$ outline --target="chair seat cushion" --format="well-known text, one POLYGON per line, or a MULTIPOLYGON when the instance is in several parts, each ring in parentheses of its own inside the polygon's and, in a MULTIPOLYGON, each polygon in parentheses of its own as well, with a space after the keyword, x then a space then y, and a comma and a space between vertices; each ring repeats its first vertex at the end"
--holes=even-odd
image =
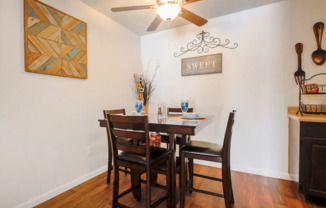
MULTIPOLYGON (((121 152, 119 155, 119 160, 128 162, 137 163, 137 164, 145 166, 146 164, 146 156, 144 155, 137 154, 126 152, 121 152)), ((163 158, 169 156, 167 155, 171 154, 171 150, 163 148, 155 147, 151 147, 150 150, 150 155, 151 161, 149 162, 153 163, 163 158)))
POLYGON ((182 152, 186 153, 195 154, 206 156, 219 157, 221 157, 222 151, 222 146, 214 143, 199 141, 193 141, 195 140, 191 141, 183 147, 180 150, 181 154, 182 152))

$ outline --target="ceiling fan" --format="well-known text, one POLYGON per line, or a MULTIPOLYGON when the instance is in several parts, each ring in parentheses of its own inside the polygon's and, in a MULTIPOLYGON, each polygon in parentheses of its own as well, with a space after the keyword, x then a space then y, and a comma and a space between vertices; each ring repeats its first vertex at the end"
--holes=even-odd
POLYGON ((197 15, 182 7, 182 6, 199 1, 202 1, 200 0, 156 0, 157 4, 158 5, 145 5, 133 6, 121 7, 111 8, 111 11, 115 12, 119 12, 137 10, 152 9, 156 9, 157 15, 150 25, 147 29, 148 32, 155 31, 163 19, 164 20, 172 20, 178 16, 178 15, 181 17, 198 26, 201 26, 207 23, 207 20, 197 15))

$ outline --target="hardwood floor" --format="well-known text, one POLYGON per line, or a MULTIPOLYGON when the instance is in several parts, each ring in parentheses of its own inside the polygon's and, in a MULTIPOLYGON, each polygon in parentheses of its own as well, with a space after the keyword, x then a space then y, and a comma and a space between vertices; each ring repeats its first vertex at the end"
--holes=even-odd
MULTIPOLYGON (((316 205, 305 201, 303 197, 298 191, 297 183, 290 181, 271 178, 255 175, 238 172, 233 171, 232 174, 232 179, 234 192, 235 202, 234 208, 317 208, 326 207, 321 205, 316 205)), ((106 173, 102 174, 39 205, 35 208, 55 208, 59 207, 68 208, 72 207, 85 208, 102 208, 111 207, 112 191, 112 181, 110 185, 106 185, 106 173)), ((192 194, 187 193, 186 200, 186 207, 196 208, 225 207, 223 198, 220 198, 193 192, 192 194)), ((195 178, 194 183, 194 187, 222 192, 222 188, 219 182, 212 182, 207 180, 195 178)), ((144 183, 142 189, 144 191, 142 194, 142 202, 137 202, 133 197, 130 193, 119 200, 130 207, 145 207, 145 187, 144 183)), ((202 173, 213 176, 220 176, 220 169, 199 165, 195 165, 195 172, 202 173)), ((120 192, 130 187, 130 176, 120 173, 120 192)), ((163 190, 154 187, 152 189, 153 201, 163 194, 163 190)), ((166 176, 159 176, 158 181, 163 184, 166 176)), ((159 207, 166 207, 166 203, 163 202, 159 207)), ((179 189, 176 193, 179 194, 179 189)), ((179 202, 179 196, 177 198, 179 202)))

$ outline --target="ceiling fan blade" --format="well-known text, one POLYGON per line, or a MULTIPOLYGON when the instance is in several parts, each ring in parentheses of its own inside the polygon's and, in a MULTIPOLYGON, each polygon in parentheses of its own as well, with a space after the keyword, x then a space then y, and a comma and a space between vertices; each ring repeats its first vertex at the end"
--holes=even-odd
POLYGON ((134 10, 138 10, 149 9, 153 8, 153 5, 141 5, 137 6, 133 6, 121 7, 111 8, 111 11, 114 12, 129 11, 134 10))
POLYGON ((184 5, 197 2, 202 0, 187 0, 184 2, 187 2, 182 5, 184 5))
POLYGON ((158 14, 152 22, 150 26, 148 27, 147 32, 155 31, 161 22, 162 20, 158 14))
POLYGON ((179 15, 180 16, 183 18, 196 25, 199 26, 205 25, 207 22, 207 20, 193 13, 188 10, 187 10, 182 7, 181 6, 181 11, 179 15))

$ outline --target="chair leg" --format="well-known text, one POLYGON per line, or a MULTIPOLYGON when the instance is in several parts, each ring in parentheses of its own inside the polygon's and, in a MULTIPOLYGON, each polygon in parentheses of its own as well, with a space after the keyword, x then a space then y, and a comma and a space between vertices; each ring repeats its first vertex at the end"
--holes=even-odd
POLYGON ((157 182, 158 174, 159 173, 152 172, 151 175, 151 182, 157 182))
MULTIPOLYGON (((188 167, 187 169, 188 165, 188 163, 186 160, 185 165, 185 174, 184 178, 186 182, 184 183, 187 185, 189 180, 188 179, 188 167)), ((179 187, 181 187, 182 182, 181 171, 182 171, 180 166, 179 182, 179 187)), ((180 160, 181 158, 181 152, 180 154, 180 160)))
POLYGON ((107 184, 110 184, 111 170, 109 166, 107 174, 107 184))
MULTIPOLYGON (((182 179, 181 172, 182 171, 180 166, 179 180, 179 187, 181 188, 182 183, 182 179)), ((186 175, 187 175, 187 174, 186 173, 186 175)))
POLYGON ((138 186, 137 189, 133 190, 133 194, 134 198, 138 201, 141 201, 141 176, 140 171, 132 170, 131 171, 131 185, 133 189, 134 187, 138 186))
POLYGON ((232 184, 231 173, 230 168, 227 168, 227 176, 229 180, 228 185, 229 183, 229 192, 230 200, 231 204, 234 204, 234 200, 233 189, 232 184))
POLYGON ((172 188, 171 182, 171 178, 172 176, 170 167, 171 157, 168 158, 170 159, 166 161, 166 189, 167 187, 166 191, 168 196, 167 203, 167 207, 171 207, 171 198, 172 200, 171 191, 171 186, 172 188))
MULTIPOLYGON (((190 188, 193 188, 193 173, 194 172, 193 168, 194 170, 193 165, 193 159, 191 158, 189 158, 189 163, 188 161, 189 169, 189 184, 190 188)), ((192 190, 189 190, 190 195, 192 192, 192 190)))
POLYGON ((150 208, 151 206, 151 172, 147 167, 146 174, 146 208, 150 208))
POLYGON ((231 208, 231 195, 230 184, 231 178, 229 177, 228 170, 223 170, 223 165, 222 168, 222 179, 223 189, 225 205, 226 208, 231 208))
POLYGON ((112 206, 113 208, 117 208, 118 206, 118 202, 119 186, 119 168, 120 167, 116 166, 114 168, 114 176, 113 193, 112 206))
POLYGON ((185 168, 185 154, 183 153, 181 153, 181 171, 180 175, 181 175, 180 179, 182 180, 180 188, 180 208, 184 208, 185 204, 185 187, 186 185, 185 174, 186 176, 185 171, 186 171, 185 168))
POLYGON ((111 146, 109 141, 108 150, 108 169, 107 180, 107 184, 110 184, 111 170, 113 169, 112 166, 112 161, 111 146))
POLYGON ((233 205, 234 203, 234 199, 233 190, 231 176, 230 178, 230 183, 229 181, 230 187, 230 200, 233 205))

